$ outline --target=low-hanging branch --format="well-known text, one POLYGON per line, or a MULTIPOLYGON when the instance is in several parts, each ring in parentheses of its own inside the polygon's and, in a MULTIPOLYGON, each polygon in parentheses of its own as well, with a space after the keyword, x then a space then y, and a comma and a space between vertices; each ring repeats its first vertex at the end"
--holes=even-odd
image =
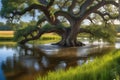
MULTIPOLYGON (((26 37, 32 34, 30 34, 23 37, 27 38, 25 39, 24 39, 18 43, 20 43, 23 44, 27 42, 27 41, 39 39, 41 36, 42 35, 45 33, 49 33, 54 32, 61 36, 64 32, 64 29, 62 27, 58 27, 52 26, 53 27, 48 27, 48 30, 47 27, 44 27, 37 29, 39 32, 38 34, 31 37, 26 37)), ((22 37, 22 36, 21 35, 21 37, 22 37)))

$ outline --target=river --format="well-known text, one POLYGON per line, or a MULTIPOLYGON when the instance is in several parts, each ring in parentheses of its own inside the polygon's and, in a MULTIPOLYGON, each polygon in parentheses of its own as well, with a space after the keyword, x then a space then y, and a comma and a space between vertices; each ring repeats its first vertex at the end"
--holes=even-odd
POLYGON ((44 76, 50 71, 56 71, 60 69, 62 69, 66 70, 71 67, 79 66, 83 64, 87 64, 88 62, 93 61, 95 57, 100 57, 104 55, 104 54, 116 49, 119 49, 120 47, 120 43, 118 42, 115 43, 115 45, 111 45, 107 43, 99 42, 97 42, 97 41, 90 44, 90 43, 86 41, 86 46, 80 47, 73 47, 69 48, 65 47, 61 47, 54 45, 47 44, 41 45, 34 45, 26 44, 25 46, 21 45, 11 44, 0 44, 0 80, 32 80, 38 75, 44 76))

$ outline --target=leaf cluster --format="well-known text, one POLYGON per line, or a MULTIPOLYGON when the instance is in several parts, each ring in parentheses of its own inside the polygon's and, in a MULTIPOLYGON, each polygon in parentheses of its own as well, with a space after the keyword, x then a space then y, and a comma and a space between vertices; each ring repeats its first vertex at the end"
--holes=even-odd
POLYGON ((23 37, 27 36, 32 32, 38 29, 38 27, 37 26, 29 25, 28 26, 23 28, 24 29, 19 29, 15 31, 14 36, 14 40, 16 41, 20 41, 23 37))
POLYGON ((114 25, 110 24, 105 24, 107 25, 91 25, 87 27, 85 27, 89 30, 91 30, 89 31, 93 34, 89 37, 92 39, 95 40, 98 39, 96 40, 103 39, 105 41, 112 43, 116 42, 115 41, 116 35, 117 34, 116 27, 114 25))

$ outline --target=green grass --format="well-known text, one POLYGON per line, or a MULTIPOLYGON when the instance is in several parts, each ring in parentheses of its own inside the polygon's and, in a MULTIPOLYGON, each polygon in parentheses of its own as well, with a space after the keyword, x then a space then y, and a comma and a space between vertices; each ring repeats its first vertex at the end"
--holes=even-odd
POLYGON ((31 41, 28 43, 33 44, 38 44, 38 45, 42 44, 55 43, 59 41, 60 40, 53 39, 49 39, 51 40, 37 40, 31 41))
POLYGON ((43 35, 40 37, 40 40, 50 40, 52 39, 57 40, 62 38, 56 34, 52 33, 47 33, 43 35))
POLYGON ((114 51, 100 58, 96 58, 93 62, 90 62, 86 64, 84 64, 81 66, 79 66, 75 68, 70 68, 69 70, 63 71, 65 70, 60 70, 56 72, 49 72, 47 76, 41 77, 39 76, 35 79, 38 80, 120 80, 120 50, 116 50, 118 51, 114 51))
POLYGON ((43 35, 39 38, 41 39, 31 41, 28 43, 35 44, 42 44, 53 43, 57 42, 62 38, 56 34, 52 33, 47 33, 43 35))
POLYGON ((0 42, 0 45, 6 45, 10 44, 15 45, 17 43, 15 42, 11 42, 13 41, 9 42, 4 42, 6 41, 2 42, 4 41, 0 42))

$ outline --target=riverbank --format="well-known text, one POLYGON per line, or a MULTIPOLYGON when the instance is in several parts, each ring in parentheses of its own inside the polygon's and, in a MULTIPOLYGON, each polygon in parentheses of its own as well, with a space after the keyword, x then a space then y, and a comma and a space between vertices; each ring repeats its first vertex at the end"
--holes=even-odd
POLYGON ((43 77, 40 77, 40 76, 35 79, 38 80, 120 80, 120 50, 115 50, 117 51, 112 51, 111 53, 107 54, 104 56, 100 58, 96 58, 93 62, 88 61, 88 62, 82 65, 75 68, 70 68, 70 69, 66 71, 62 70, 60 70, 56 72, 49 72, 47 76, 43 77))

